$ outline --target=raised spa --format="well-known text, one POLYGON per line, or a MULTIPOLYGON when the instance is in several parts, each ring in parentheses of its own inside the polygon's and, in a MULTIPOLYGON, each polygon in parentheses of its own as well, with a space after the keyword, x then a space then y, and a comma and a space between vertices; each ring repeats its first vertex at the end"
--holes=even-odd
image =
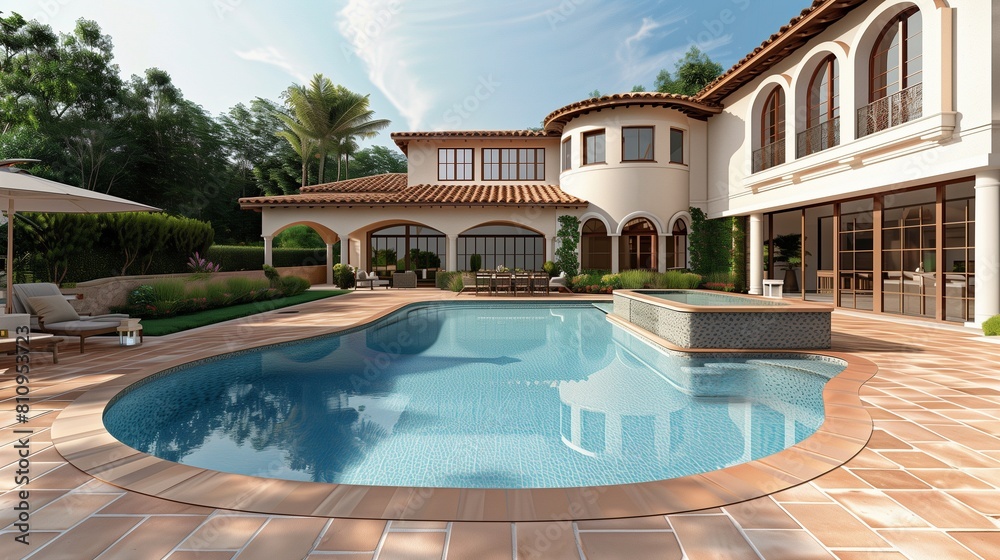
POLYGON ((695 290, 615 290, 613 297, 613 315, 618 318, 682 348, 711 349, 825 349, 831 346, 831 306, 792 300, 780 300, 695 290))
POLYGON ((822 387, 846 365, 838 360, 804 355, 690 356, 667 352, 616 326, 594 305, 459 304, 412 305, 358 330, 207 361, 151 377, 119 394, 105 410, 104 421, 111 434, 132 447, 164 459, 214 470, 282 479, 380 486, 487 488, 551 488, 606 485, 654 481, 713 470, 773 454, 810 436, 823 422, 822 387))

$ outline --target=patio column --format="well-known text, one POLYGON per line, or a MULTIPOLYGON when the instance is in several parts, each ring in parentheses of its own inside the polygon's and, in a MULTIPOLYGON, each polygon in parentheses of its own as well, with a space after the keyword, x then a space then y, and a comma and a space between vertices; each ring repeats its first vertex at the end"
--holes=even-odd
POLYGON ((668 264, 666 261, 667 251, 667 247, 668 235, 664 234, 657 234, 657 271, 662 273, 666 271, 668 264))
POLYGON ((752 213, 749 218, 750 255, 749 288, 749 293, 753 295, 762 295, 763 267, 763 213, 752 213))
POLYGON ((350 242, 349 237, 340 237, 340 241, 341 245, 340 250, 340 263, 347 265, 349 264, 350 242))
POLYGON ((613 234, 608 236, 611 238, 611 272, 616 273, 620 272, 620 246, 619 248, 620 235, 615 235, 613 234))
POLYGON ((264 264, 269 266, 273 266, 273 255, 272 242, 274 236, 262 235, 264 242, 264 264))
POLYGON ((456 271, 460 270, 457 260, 457 235, 451 234, 446 235, 447 240, 446 257, 446 270, 451 271, 456 271))
POLYGON ((982 322, 1000 313, 1000 170, 988 170, 977 174, 975 180, 975 201, 976 205, 975 226, 975 255, 976 259, 975 274, 976 291, 975 296, 975 325, 980 326, 982 322))
POLYGON ((333 243, 326 243, 326 283, 330 285, 334 283, 332 270, 333 266, 333 243))

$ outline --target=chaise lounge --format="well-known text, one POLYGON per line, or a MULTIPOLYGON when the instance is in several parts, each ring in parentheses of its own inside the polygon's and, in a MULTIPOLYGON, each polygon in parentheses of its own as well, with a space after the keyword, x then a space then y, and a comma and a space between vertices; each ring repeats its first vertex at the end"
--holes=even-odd
POLYGON ((55 284, 47 283, 13 285, 12 307, 16 313, 26 313, 31 315, 31 330, 60 336, 74 336, 80 338, 80 353, 85 353, 85 341, 87 337, 103 334, 115 333, 122 320, 130 318, 125 314, 109 314, 93 316, 81 316, 75 311, 55 284))

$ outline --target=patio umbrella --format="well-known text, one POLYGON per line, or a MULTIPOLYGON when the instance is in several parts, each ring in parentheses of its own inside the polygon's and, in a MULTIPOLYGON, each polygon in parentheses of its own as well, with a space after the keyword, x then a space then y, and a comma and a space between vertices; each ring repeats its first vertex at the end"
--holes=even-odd
POLYGON ((95 213, 118 212, 154 212, 160 209, 101 193, 87 190, 36 177, 14 166, 21 163, 31 163, 39 160, 17 159, 19 160, 0 160, 0 209, 6 209, 8 231, 6 273, 6 301, 7 313, 11 312, 12 291, 13 243, 13 220, 16 211, 56 213, 95 213))

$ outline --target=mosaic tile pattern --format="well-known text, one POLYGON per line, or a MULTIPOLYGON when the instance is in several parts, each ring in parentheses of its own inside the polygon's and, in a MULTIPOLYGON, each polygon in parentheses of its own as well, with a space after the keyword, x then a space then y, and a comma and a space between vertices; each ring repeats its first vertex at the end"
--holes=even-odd
MULTIPOLYGON (((57 414, 91 386, 137 370, 142 362, 167 363, 182 356, 209 353, 241 344, 261 344, 310 335, 334 325, 350 325, 387 308, 416 299, 439 299, 452 294, 413 289, 404 293, 367 292, 305 306, 300 314, 235 322, 159 339, 148 337, 142 347, 121 350, 114 339, 91 339, 85 356, 67 352, 56 366, 44 354, 32 355, 35 408, 32 420, 31 546, 12 545, 14 445, 13 385, 8 373, 0 377, 0 558, 59 558, 282 559, 320 558, 393 560, 398 558, 481 559, 565 558, 595 560, 624 558, 713 559, 719 558, 808 559, 992 559, 1000 556, 1000 385, 996 364, 1000 362, 1000 344, 986 342, 973 330, 838 311, 833 316, 833 350, 856 353, 879 363, 879 374, 864 386, 861 397, 877 428, 864 450, 843 466, 813 480, 778 493, 726 507, 673 515, 573 522, 499 523, 423 523, 265 515, 193 506, 131 492, 99 482, 67 464, 52 447, 48 428, 57 414)), ((13 358, 0 356, 0 368, 13 366, 13 358)), ((483 499, 484 511, 503 506, 483 499)), ((761 473, 746 471, 743 479, 749 481, 761 473)))
POLYGON ((681 311, 622 295, 614 294, 614 314, 682 348, 779 349, 820 349, 831 348, 830 312, 737 311, 715 312, 681 311))

